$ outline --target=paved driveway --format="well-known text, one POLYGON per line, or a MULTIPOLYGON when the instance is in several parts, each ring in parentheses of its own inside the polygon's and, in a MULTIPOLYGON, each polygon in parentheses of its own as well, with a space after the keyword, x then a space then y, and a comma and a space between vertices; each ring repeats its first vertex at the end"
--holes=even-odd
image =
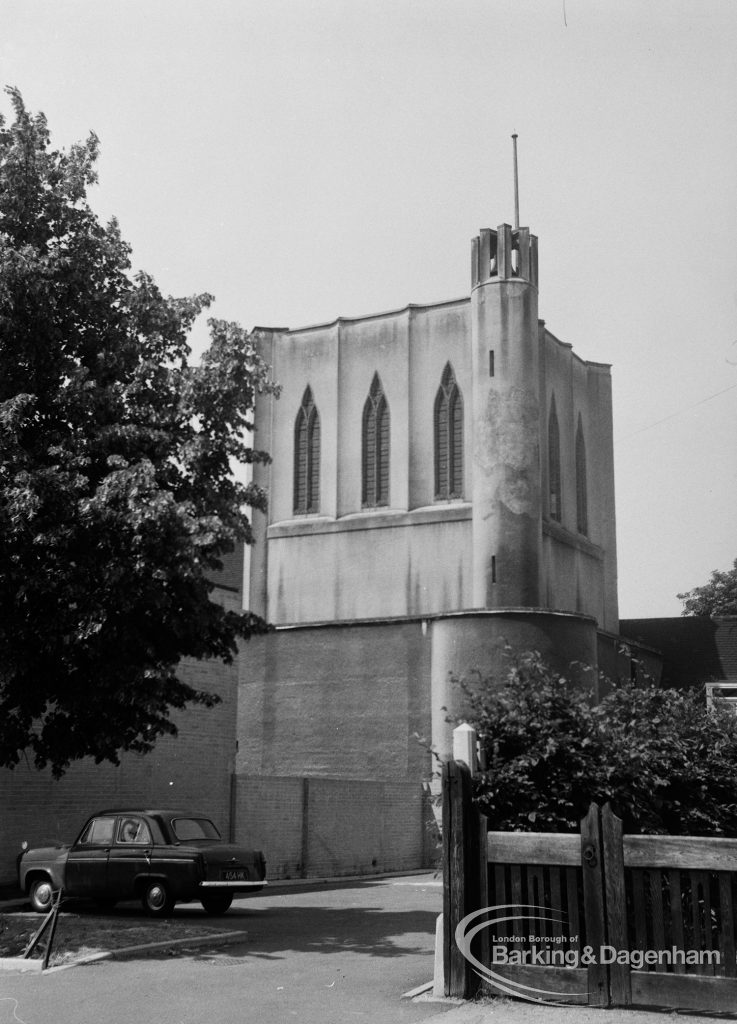
MULTIPOLYGON (((0 1024, 122 1024, 131 1020, 158 1024, 250 1024, 283 1024, 294 1020, 304 1024, 340 1024, 367 1021, 377 1024, 420 1021, 451 1007, 399 1000, 402 993, 432 979, 435 918, 440 911, 441 887, 430 874, 319 887, 273 891, 238 902, 222 920, 223 927, 248 930, 247 938, 235 945, 173 956, 139 957, 37 976, 0 975, 0 1024)), ((178 907, 174 914, 189 919, 204 918, 199 907, 178 907)), ((123 906, 121 914, 139 913, 123 906)))

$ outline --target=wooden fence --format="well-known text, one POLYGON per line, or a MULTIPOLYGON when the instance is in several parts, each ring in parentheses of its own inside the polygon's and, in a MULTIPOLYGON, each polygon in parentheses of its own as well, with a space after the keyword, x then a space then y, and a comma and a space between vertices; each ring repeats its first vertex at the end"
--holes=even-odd
POLYGON ((592 804, 577 834, 490 832, 473 805, 471 773, 465 764, 451 760, 443 768, 443 851, 444 855, 443 990, 447 996, 473 997, 482 983, 494 991, 542 1002, 561 1002, 603 1006, 664 1006, 712 1012, 733 1012, 737 1004, 737 937, 734 929, 737 900, 737 840, 695 837, 623 835, 621 822, 610 807, 592 804), (464 949, 459 937, 470 934, 471 923, 477 932, 464 949), (486 910, 465 928, 462 923, 470 914, 486 910))

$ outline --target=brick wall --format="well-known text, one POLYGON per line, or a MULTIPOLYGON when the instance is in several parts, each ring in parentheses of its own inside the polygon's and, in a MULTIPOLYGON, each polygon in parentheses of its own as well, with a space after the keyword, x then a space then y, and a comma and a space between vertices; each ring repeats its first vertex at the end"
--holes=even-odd
POLYGON ((212 572, 210 577, 217 587, 230 591, 237 597, 238 602, 241 602, 243 587, 244 565, 244 546, 242 542, 235 545, 233 550, 222 557, 223 569, 219 572, 212 572))
POLYGON ((373 623, 279 630, 267 636, 253 638, 243 649, 240 666, 237 773, 250 776, 289 777, 315 776, 381 780, 427 777, 432 769, 429 756, 417 737, 430 735, 430 677, 431 637, 418 620, 395 623, 373 623))
POLYGON ((435 853, 430 823, 433 817, 426 792, 417 780, 380 781, 315 777, 276 777, 237 775, 235 794, 235 834, 237 840, 262 849, 266 857, 268 878, 335 876, 417 869, 431 865, 435 853))

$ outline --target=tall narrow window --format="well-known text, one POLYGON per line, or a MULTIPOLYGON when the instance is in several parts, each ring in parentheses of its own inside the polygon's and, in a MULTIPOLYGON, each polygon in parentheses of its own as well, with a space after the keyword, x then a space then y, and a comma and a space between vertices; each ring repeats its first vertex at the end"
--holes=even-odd
POLYGON ((561 522, 561 475, 560 452, 560 436, 554 395, 551 402, 548 426, 548 467, 549 489, 549 505, 548 510, 550 518, 558 522, 561 522))
POLYGON ((435 490, 435 499, 461 498, 463 491, 463 401, 456 382, 452 365, 447 363, 441 379, 441 384, 436 396, 434 411, 435 490))
POLYGON ((579 412, 576 436, 575 449, 576 478, 577 528, 578 532, 584 535, 588 535, 587 477, 585 441, 581 416, 579 412))
POLYGON ((387 505, 389 500, 389 458, 390 418, 388 406, 379 376, 375 373, 363 413, 362 448, 362 506, 367 507, 387 505))
POLYGON ((304 513, 317 512, 319 508, 320 438, 320 420, 309 385, 305 391, 295 422, 294 445, 294 498, 293 507, 295 513, 304 513))

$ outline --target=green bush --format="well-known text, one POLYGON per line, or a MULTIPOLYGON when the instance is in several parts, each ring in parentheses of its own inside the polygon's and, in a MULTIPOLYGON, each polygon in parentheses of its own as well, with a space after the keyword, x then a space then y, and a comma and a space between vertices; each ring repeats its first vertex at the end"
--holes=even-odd
POLYGON ((478 730, 483 767, 475 781, 475 798, 491 829, 575 833, 592 800, 603 805, 608 800, 623 820, 625 832, 737 836, 737 720, 731 710, 723 706, 707 709, 702 688, 680 692, 626 683, 616 684, 600 704, 593 704, 589 694, 550 668, 535 651, 514 657, 504 680, 477 677, 458 681, 466 697, 466 720, 478 730))

